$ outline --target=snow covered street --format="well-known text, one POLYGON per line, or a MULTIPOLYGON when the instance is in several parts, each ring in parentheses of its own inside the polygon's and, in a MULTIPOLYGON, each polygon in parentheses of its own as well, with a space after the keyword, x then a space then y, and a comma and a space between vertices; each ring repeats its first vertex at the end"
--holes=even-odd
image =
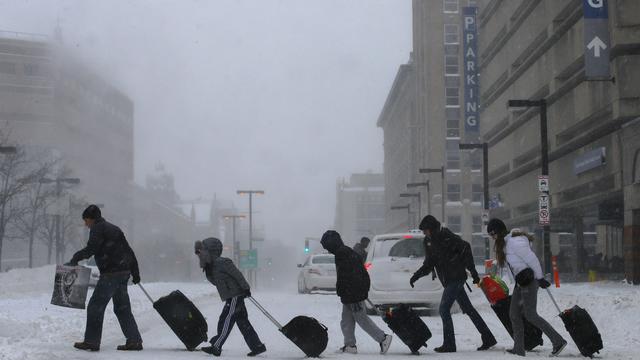
MULTIPOLYGON (((89 353, 72 348, 73 342, 82 340, 85 323, 85 311, 64 308, 50 305, 54 266, 49 266, 32 270, 22 269, 0 274, 0 360, 25 359, 149 359, 202 358, 209 355, 202 352, 189 353, 156 312, 140 290, 132 285, 129 290, 134 313, 144 340, 144 352, 121 352, 114 350, 124 339, 110 305, 106 312, 101 352, 89 353)), ((599 357, 609 359, 637 359, 637 350, 640 346, 640 288, 617 283, 602 282, 590 284, 567 284, 558 289, 552 289, 560 306, 564 309, 576 304, 588 309, 603 336, 604 349, 599 357)), ((338 355, 333 352, 343 343, 339 323, 341 306, 335 294, 298 295, 292 283, 291 290, 278 292, 257 289, 253 294, 280 322, 285 323, 296 315, 304 314, 315 317, 329 328, 329 344, 323 358, 357 358, 352 355, 338 355)), ((429 348, 421 351, 424 357, 448 359, 461 358, 475 359, 516 358, 503 351, 513 345, 511 340, 479 290, 474 290, 470 297, 500 343, 493 350, 481 353, 474 350, 480 343, 479 335, 468 318, 460 313, 453 314, 458 348, 457 354, 435 354, 432 349, 442 342, 441 323, 439 316, 423 317, 435 336, 429 341, 429 348)), ((146 287, 152 297, 158 298, 178 288, 185 293, 199 308, 208 320, 211 337, 223 304, 215 292, 214 286, 203 283, 150 283, 146 287)), ((247 302, 249 317, 268 350, 261 358, 278 359, 304 358, 304 354, 285 338, 253 305, 247 302)), ((357 330, 359 358, 384 359, 406 359, 410 351, 399 339, 395 338, 387 355, 378 355, 378 345, 365 334, 357 330)), ((561 357, 581 357, 555 312, 547 295, 540 292, 538 310, 570 342, 561 357)), ((223 358, 244 358, 248 350, 237 328, 232 333, 223 349, 223 358)), ((547 357, 552 347, 545 336, 545 344, 527 355, 531 357, 547 357)), ((384 330, 389 331, 379 317, 374 319, 384 330)))

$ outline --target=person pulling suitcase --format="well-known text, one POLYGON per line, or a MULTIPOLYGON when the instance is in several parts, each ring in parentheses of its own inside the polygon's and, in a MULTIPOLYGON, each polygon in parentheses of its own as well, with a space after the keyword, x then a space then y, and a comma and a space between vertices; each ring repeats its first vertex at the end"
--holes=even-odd
POLYGON ((246 355, 252 357, 265 352, 266 347, 259 338, 253 327, 249 321, 246 307, 244 303, 245 298, 251 297, 250 287, 245 278, 234 264, 231 259, 221 256, 223 245, 219 239, 211 237, 195 243, 195 254, 199 257, 200 265, 208 280, 216 287, 221 299, 226 302, 220 315, 217 329, 218 333, 210 340, 211 346, 200 348, 205 352, 217 356, 221 355, 222 347, 236 322, 238 327, 251 351, 246 355))
POLYGON ((558 356, 568 343, 548 322, 537 314, 537 293, 539 287, 545 289, 551 285, 544 278, 540 262, 531 248, 530 240, 526 233, 515 230, 509 233, 504 223, 499 219, 495 218, 490 220, 487 226, 487 233, 495 240, 495 249, 498 266, 503 268, 508 267, 516 282, 511 301, 509 312, 513 330, 514 348, 506 351, 510 353, 521 356, 525 356, 525 330, 523 322, 523 317, 549 337, 553 345, 551 356, 558 356))
POLYGON ((363 264, 362 259, 354 250, 344 244, 339 233, 333 230, 328 230, 322 235, 321 244, 324 249, 335 255, 336 277, 336 292, 343 304, 341 326, 344 338, 344 346, 339 349, 338 353, 346 353, 357 354, 355 327, 356 323, 366 332, 380 344, 380 354, 386 354, 392 341, 392 335, 386 334, 372 321, 366 313, 364 301, 368 298, 368 293, 370 285, 370 278, 363 264))

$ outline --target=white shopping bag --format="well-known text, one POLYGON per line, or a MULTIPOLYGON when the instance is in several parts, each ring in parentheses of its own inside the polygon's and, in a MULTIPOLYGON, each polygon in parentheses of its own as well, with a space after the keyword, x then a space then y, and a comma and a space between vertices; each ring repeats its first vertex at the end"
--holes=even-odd
POLYGON ((85 309, 85 303, 87 295, 91 270, 83 266, 73 266, 57 265, 54 281, 54 287, 51 302, 51 304, 66 307, 81 309, 85 309))

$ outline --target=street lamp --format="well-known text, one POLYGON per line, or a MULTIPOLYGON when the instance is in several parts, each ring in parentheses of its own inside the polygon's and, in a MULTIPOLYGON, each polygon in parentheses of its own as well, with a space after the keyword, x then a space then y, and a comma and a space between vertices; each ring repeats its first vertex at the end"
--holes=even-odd
POLYGON ((56 183, 56 201, 58 208, 55 215, 55 227, 56 243, 56 247, 58 254, 58 263, 62 261, 62 256, 64 256, 62 248, 61 240, 60 227, 60 221, 59 200, 62 190, 62 183, 66 183, 72 185, 76 185, 80 183, 80 178, 60 178, 52 179, 46 178, 42 178, 38 181, 43 184, 56 183))
MULTIPOLYGON (((511 108, 520 107, 530 108, 528 107, 539 107, 540 115, 540 126, 541 148, 541 169, 542 175, 548 177, 549 173, 548 144, 547 110, 546 99, 532 100, 513 99, 508 101, 507 107, 511 108)), ((547 223, 543 225, 543 256, 545 268, 545 273, 551 273, 551 260, 550 237, 550 226, 548 221, 547 223)))
MULTIPOLYGON (((427 199, 430 200, 430 183, 428 179, 427 181, 423 182, 409 183, 406 185, 407 189, 421 187, 426 187, 427 191, 427 199)), ((431 211, 430 201, 427 202, 428 208, 428 212, 430 215, 431 211)))
MULTIPOLYGON (((249 250, 253 249, 252 241, 253 243, 252 230, 252 198, 253 194, 260 195, 264 195, 264 191, 262 190, 237 190, 237 194, 239 195, 243 195, 248 194, 249 196, 249 250)), ((255 273, 254 271, 250 271, 251 275, 250 276, 252 279, 255 273)), ((252 285, 255 285, 255 281, 252 280, 252 285)))
POLYGON ((239 245, 237 241, 236 240, 236 220, 239 219, 243 219, 247 216, 243 215, 224 215, 223 217, 225 221, 226 220, 232 219, 232 229, 233 233, 232 237, 233 241, 233 250, 234 258, 236 262, 236 264, 239 264, 239 245))
POLYGON ((418 191, 417 193, 403 193, 399 194, 399 197, 403 198, 412 197, 416 197, 418 202, 418 221, 420 221, 421 211, 421 195, 418 191))
POLYGON ((393 210, 407 209, 407 225, 410 229, 411 225, 411 223, 410 221, 411 217, 410 204, 406 204, 408 205, 398 206, 391 206, 390 209, 393 210))
MULTIPOLYGON (((484 201, 483 201, 485 213, 489 214, 488 213, 489 209, 489 187, 488 164, 488 143, 485 142, 481 143, 459 143, 459 150, 465 150, 482 149, 483 153, 483 195, 484 201)), ((485 235, 485 259, 490 259, 490 250, 489 237, 485 235)))
MULTIPOLYGON (((438 168, 421 168, 419 169, 419 173, 441 173, 441 183, 442 187, 441 191, 442 193, 441 197, 442 209, 441 221, 446 223, 445 214, 445 170, 443 165, 442 167, 438 168)), ((429 199, 430 203, 431 199, 429 199)))

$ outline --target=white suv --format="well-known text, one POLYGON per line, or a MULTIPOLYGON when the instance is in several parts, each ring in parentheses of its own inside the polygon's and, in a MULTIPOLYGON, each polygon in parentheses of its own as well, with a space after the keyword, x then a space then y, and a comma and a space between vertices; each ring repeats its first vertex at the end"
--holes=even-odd
POLYGON ((335 257, 331 254, 316 254, 308 257, 304 264, 298 264, 298 267, 301 268, 298 278, 298 293, 308 293, 314 290, 335 290, 336 286, 336 278, 335 257))
MULTIPOLYGON (((418 309, 435 310, 438 306, 443 292, 443 288, 439 280, 432 278, 431 274, 420 279, 414 284, 414 289, 410 286, 409 281, 414 272, 420 268, 423 264, 425 254, 423 242, 424 236, 420 230, 412 230, 406 233, 376 235, 369 246, 368 254, 365 266, 370 274, 371 286, 369 293, 369 300, 378 307, 384 307, 402 304, 406 304, 418 309)), ((374 309, 367 309, 371 312, 374 309)))

